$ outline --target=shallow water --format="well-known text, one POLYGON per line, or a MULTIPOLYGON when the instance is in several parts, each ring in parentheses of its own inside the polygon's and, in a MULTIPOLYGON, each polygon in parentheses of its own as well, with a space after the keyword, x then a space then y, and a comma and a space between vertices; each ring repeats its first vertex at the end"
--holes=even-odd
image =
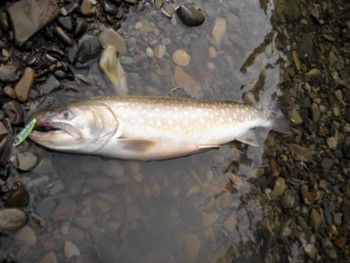
MULTIPOLYGON (((317 244, 316 256, 310 256, 305 248, 306 244, 324 243, 324 232, 333 225, 328 223, 324 212, 320 212, 323 227, 315 229, 309 215, 309 209, 318 209, 319 201, 307 205, 301 193, 300 182, 306 182, 310 190, 320 182, 317 178, 307 181, 311 173, 307 167, 312 161, 296 157, 288 150, 289 144, 294 142, 295 134, 288 136, 262 130, 256 130, 262 143, 259 147, 247 146, 236 142, 208 152, 173 160, 146 162, 125 161, 53 152, 34 145, 30 150, 40 155, 40 164, 30 173, 16 173, 16 177, 23 182, 31 196, 31 201, 26 210, 31 216, 28 224, 35 232, 37 241, 33 247, 17 243, 15 234, 0 236, 2 258, 19 262, 38 262, 53 251, 59 262, 291 262, 301 262, 334 259, 327 252, 324 245, 317 244), (271 165, 275 160, 280 171, 278 176, 284 178, 286 188, 296 192, 300 204, 291 209, 281 207, 280 194, 274 197, 271 193, 276 189, 276 179, 272 174, 271 165), (310 226, 305 232, 296 221, 303 217, 310 226), (70 258, 65 257, 65 248, 77 252, 70 258), (77 247, 75 251, 68 239, 77 247)), ((286 114, 290 109, 290 91, 284 70, 296 62, 291 59, 290 51, 295 45, 289 35, 295 33, 292 22, 301 20, 301 5, 295 4, 287 8, 285 3, 280 1, 211 1, 196 1, 207 16, 203 25, 192 28, 184 27, 179 20, 175 26, 153 6, 149 6, 141 13, 132 8, 127 20, 122 23, 125 39, 135 37, 143 50, 155 39, 158 43, 167 42, 167 53, 163 59, 152 58, 138 59, 138 49, 131 49, 120 59, 127 75, 129 95, 165 95, 174 87, 195 83, 190 91, 200 98, 243 101, 243 95, 248 92, 259 95, 262 104, 267 105, 277 101, 276 96, 282 96, 282 103, 278 106, 286 114), (192 56, 191 65, 183 70, 190 76, 178 79, 175 75, 175 66, 170 55, 178 48, 184 48, 192 56), (212 30, 218 17, 226 20, 226 29, 221 43, 215 43, 212 37, 212 30), (156 31, 143 35, 135 28, 135 24, 142 19, 149 20, 156 31), (216 56, 211 58, 208 54, 209 47, 216 49, 216 56)), ((74 85, 80 94, 67 94, 65 90, 52 94, 63 101, 77 97, 114 93, 94 64, 84 74, 90 78, 92 86, 85 84, 78 80, 66 85, 74 85)), ((338 260, 346 254, 344 245, 338 253, 338 260)), ((297 127, 303 133, 308 127, 297 127)), ((344 164, 343 170, 348 169, 348 165, 344 164)))

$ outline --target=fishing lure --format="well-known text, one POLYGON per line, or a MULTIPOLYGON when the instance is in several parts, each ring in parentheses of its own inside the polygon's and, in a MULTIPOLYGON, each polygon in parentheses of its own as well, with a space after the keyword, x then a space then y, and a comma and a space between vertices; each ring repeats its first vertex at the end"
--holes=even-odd
POLYGON ((37 118, 34 118, 26 125, 24 129, 19 132, 15 137, 15 139, 13 143, 13 146, 16 147, 22 143, 29 135, 32 131, 35 126, 36 122, 37 122, 37 118))

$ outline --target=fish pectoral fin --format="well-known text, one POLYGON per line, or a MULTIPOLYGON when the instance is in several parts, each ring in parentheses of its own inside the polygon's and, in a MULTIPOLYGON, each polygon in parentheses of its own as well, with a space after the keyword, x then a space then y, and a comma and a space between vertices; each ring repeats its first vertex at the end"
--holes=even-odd
POLYGON ((243 143, 254 146, 259 146, 259 143, 253 130, 244 133, 236 138, 234 139, 236 140, 242 143, 243 143))
POLYGON ((148 150, 153 147, 156 143, 155 141, 142 139, 136 138, 121 138, 117 140, 122 146, 124 149, 133 151, 144 152, 148 150))
POLYGON ((196 146, 197 148, 198 149, 203 150, 207 149, 220 148, 220 145, 216 144, 201 144, 196 146))

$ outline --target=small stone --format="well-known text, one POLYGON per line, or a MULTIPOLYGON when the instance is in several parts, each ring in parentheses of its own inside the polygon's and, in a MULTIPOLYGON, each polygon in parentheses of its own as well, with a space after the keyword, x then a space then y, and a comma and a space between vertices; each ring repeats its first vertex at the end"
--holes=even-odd
POLYGON ((321 75, 322 74, 321 71, 315 68, 312 69, 306 73, 305 72, 305 77, 307 80, 311 80, 319 78, 321 75))
POLYGON ((343 103, 343 97, 342 90, 339 89, 334 92, 334 93, 339 102, 343 103))
POLYGON ((174 76, 176 85, 180 87, 189 87, 193 93, 194 95, 194 97, 199 97, 201 88, 199 84, 188 74, 180 67, 178 65, 175 69, 174 76))
POLYGON ((66 258, 70 258, 74 256, 80 256, 80 252, 76 245, 70 241, 68 240, 64 242, 64 254, 66 258))
POLYGON ((155 57, 159 58, 157 59, 161 59, 165 56, 166 52, 166 47, 163 45, 159 45, 161 44, 157 45, 154 49, 154 53, 155 57))
POLYGON ((17 164, 16 164, 18 169, 24 171, 29 171, 33 169, 37 164, 39 160, 38 156, 36 154, 29 152, 19 152, 17 153, 16 154, 17 164))
POLYGON ((202 240, 196 235, 194 234, 186 234, 184 238, 185 239, 186 253, 186 262, 198 262, 199 254, 201 247, 202 240))
POLYGON ((316 257, 316 248, 315 244, 310 243, 303 245, 304 252, 305 250, 306 255, 312 259, 315 259, 316 257))
MULTIPOLYGON (((16 94, 14 90, 11 86, 5 86, 4 91, 3 89, 4 94, 10 98, 15 99, 16 99, 16 94)), ((0 70, 1 72, 1 68, 0 70)))
POLYGON ((40 263, 57 263, 58 261, 56 255, 52 250, 51 252, 47 253, 40 261, 40 263))
POLYGON ((205 213, 203 216, 202 220, 202 224, 204 228, 207 227, 208 227, 215 223, 218 218, 219 218, 219 214, 216 212, 212 212, 210 213, 205 213))
POLYGON ((36 235, 32 228, 29 226, 25 226, 22 228, 16 233, 15 238, 18 243, 31 247, 35 246, 37 239, 36 235))
POLYGON ((232 215, 229 215, 226 219, 223 224, 223 228, 228 232, 230 233, 234 231, 236 228, 238 221, 237 222, 237 217, 235 215, 231 214, 232 215))
POLYGON ((212 37, 218 46, 220 46, 222 42, 226 32, 226 21, 224 18, 218 17, 217 17, 214 22, 214 26, 212 32, 212 37))
POLYGON ((191 56, 184 50, 182 49, 178 49, 173 53, 172 58, 174 62, 175 63, 180 66, 181 66, 185 67, 189 65, 191 60, 191 56))
POLYGON ((0 232, 9 232, 16 231, 22 227, 27 221, 28 217, 27 218, 27 214, 20 210, 15 208, 11 208, 3 209, 4 208, 0 209, 0 232))
POLYGON ((310 222, 311 220, 312 225, 316 232, 318 230, 321 224, 321 217, 318 211, 314 208, 311 211, 310 218, 310 222))
POLYGON ((164 3, 164 1, 162 0, 155 0, 155 4, 156 8, 158 8, 159 9, 163 7, 164 3))
POLYGON ((213 59, 217 57, 217 53, 216 49, 212 46, 209 46, 208 50, 209 58, 213 59))
POLYGON ((313 151, 310 149, 297 144, 289 144, 289 147, 291 152, 295 159, 305 162, 307 162, 311 161, 313 155, 313 151))
POLYGON ((29 203, 30 199, 29 194, 26 190, 24 184, 21 182, 19 181, 15 183, 15 184, 11 189, 10 193, 8 197, 5 201, 5 206, 10 207, 26 207, 29 203))
POLYGON ((319 108, 317 104, 316 103, 312 103, 311 108, 311 115, 314 122, 317 122, 319 119, 321 115, 320 109, 319 108))
POLYGON ((333 105, 333 113, 335 117, 341 116, 340 115, 340 110, 339 106, 335 105, 334 107, 333 105))
POLYGON ((192 186, 189 190, 188 190, 186 194, 186 198, 188 198, 195 194, 199 193, 201 190, 201 188, 197 185, 192 186))
POLYGON ((135 28, 139 30, 143 35, 147 35, 149 33, 154 32, 154 28, 153 27, 149 21, 145 19, 142 19, 142 20, 136 23, 135 28))
POLYGON ((303 123, 303 119, 302 118, 297 110, 298 109, 293 108, 291 112, 290 117, 291 122, 293 122, 293 123, 298 125, 299 124, 303 123))
POLYGON ((278 177, 275 183, 273 190, 270 194, 272 200, 276 200, 277 198, 283 194, 286 187, 285 181, 282 177, 278 177))
POLYGON ((21 124, 23 120, 21 119, 23 118, 22 109, 19 103, 15 101, 10 101, 2 105, 2 110, 7 118, 9 119, 10 123, 16 125, 21 124))
POLYGON ((17 83, 14 88, 17 98, 20 102, 25 102, 28 100, 30 92, 31 89, 34 81, 34 70, 29 67, 26 67, 21 78, 17 83))
POLYGON ((118 51, 112 46, 107 46, 103 51, 100 58, 99 62, 99 66, 101 70, 112 84, 113 84, 116 91, 119 95, 126 95, 128 92, 127 84, 126 81, 125 72, 118 58, 118 51))
POLYGON ((327 144, 330 149, 334 150, 336 149, 338 144, 337 139, 335 136, 331 136, 333 137, 328 137, 327 140, 327 144))
POLYGON ((80 6, 80 10, 83 15, 90 16, 95 14, 96 12, 96 8, 91 2, 91 0, 83 0, 80 6))
POLYGON ((98 38, 92 35, 87 34, 80 38, 80 39, 76 47, 76 52, 75 59, 80 62, 83 63, 87 62, 89 60, 96 58, 100 54, 102 47, 100 42, 98 38))
POLYGON ((111 28, 103 27, 102 28, 103 30, 100 36, 100 39, 103 47, 105 48, 108 46, 112 46, 122 55, 123 55, 127 54, 127 50, 125 41, 123 37, 116 31, 111 28))
POLYGON ((50 75, 45 81, 44 83, 39 86, 40 93, 44 95, 47 95, 56 90, 60 88, 61 87, 61 83, 52 75, 50 75))

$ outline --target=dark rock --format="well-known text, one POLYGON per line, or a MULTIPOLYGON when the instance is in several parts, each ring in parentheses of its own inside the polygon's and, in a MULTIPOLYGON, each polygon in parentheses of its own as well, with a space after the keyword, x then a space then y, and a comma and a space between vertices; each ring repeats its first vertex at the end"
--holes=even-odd
POLYGON ((175 11, 179 18, 185 25, 190 26, 198 26, 200 25, 205 21, 203 13, 200 9, 196 9, 192 4, 188 3, 188 4, 181 5, 176 8, 175 11))
POLYGON ((52 75, 50 75, 50 77, 42 84, 38 87, 38 91, 39 90, 41 95, 47 95, 54 91, 55 90, 59 89, 61 87, 61 83, 52 75))
POLYGON ((30 199, 29 194, 26 190, 22 182, 19 181, 15 183, 15 184, 12 188, 10 193, 8 197, 5 201, 5 206, 10 207, 26 207, 29 203, 30 199))
POLYGON ((12 150, 12 141, 10 137, 11 136, 5 136, 0 142, 0 167, 5 167, 8 163, 11 156, 12 150))
POLYGON ((71 17, 60 17, 59 16, 58 21, 63 28, 69 31, 73 30, 73 23, 71 17))
POLYGON ((22 115, 22 110, 18 102, 14 101, 10 101, 10 102, 5 103, 2 108, 3 112, 4 112, 6 117, 10 120, 11 124, 17 125, 18 124, 22 123, 23 113, 22 115))
POLYGON ((79 41, 77 45, 77 51, 75 57, 75 59, 81 63, 84 63, 99 56, 100 53, 102 49, 102 47, 98 38, 94 36, 90 35, 84 35, 79 41))

